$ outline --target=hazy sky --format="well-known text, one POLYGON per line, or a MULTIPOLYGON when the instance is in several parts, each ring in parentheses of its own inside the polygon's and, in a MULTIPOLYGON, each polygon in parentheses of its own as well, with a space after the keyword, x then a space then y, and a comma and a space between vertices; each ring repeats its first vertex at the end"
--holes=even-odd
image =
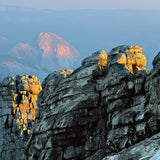
POLYGON ((31 8, 35 8, 52 9, 57 10, 76 9, 160 9, 160 0, 0 0, 0 7, 2 7, 4 5, 11 5, 27 7, 31 8))

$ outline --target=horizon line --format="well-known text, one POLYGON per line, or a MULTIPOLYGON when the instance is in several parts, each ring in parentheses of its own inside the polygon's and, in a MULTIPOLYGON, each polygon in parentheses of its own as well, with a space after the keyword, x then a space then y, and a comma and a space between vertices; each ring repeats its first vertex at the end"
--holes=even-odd
POLYGON ((5 11, 5 7, 13 7, 21 9, 21 8, 24 9, 33 10, 33 9, 37 11, 42 11, 40 10, 47 11, 55 11, 59 12, 64 11, 88 11, 86 10, 93 11, 160 11, 160 9, 131 9, 123 8, 119 8, 115 9, 117 8, 107 9, 108 8, 104 9, 98 9, 94 8, 94 9, 89 8, 87 9, 88 8, 74 9, 56 9, 40 8, 29 7, 14 5, 1 5, 0 3, 0 12, 6 12, 5 11), (3 11, 2 10, 3 8, 3 11))

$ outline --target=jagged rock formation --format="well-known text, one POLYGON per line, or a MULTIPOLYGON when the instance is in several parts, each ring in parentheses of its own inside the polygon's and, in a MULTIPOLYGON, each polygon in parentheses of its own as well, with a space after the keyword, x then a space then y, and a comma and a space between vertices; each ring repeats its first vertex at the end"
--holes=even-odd
POLYGON ((98 60, 98 65, 101 70, 105 65, 106 67, 108 60, 108 53, 104 51, 100 51, 100 52, 99 56, 95 59, 98 60))
POLYGON ((91 56, 84 59, 81 66, 73 72, 69 70, 64 71, 54 72, 46 77, 42 84, 43 89, 39 95, 38 106, 39 107, 34 126, 32 127, 30 136, 25 146, 24 153, 21 159, 26 160, 30 159, 35 160, 83 160, 132 160, 149 159, 154 160, 160 157, 159 145, 160 121, 159 117, 160 113, 159 109, 160 99, 159 93, 160 89, 159 83, 160 79, 159 73, 160 71, 160 52, 155 58, 153 62, 153 69, 148 75, 148 70, 145 69, 146 60, 140 51, 142 48, 135 46, 120 46, 108 53, 104 51, 96 52, 91 56), (112 52, 116 49, 116 53, 112 52), (132 56, 134 59, 130 60, 132 56))
MULTIPOLYGON (((100 160, 104 158, 106 160, 111 160, 113 156, 106 156, 118 153, 124 149, 148 138, 160 131, 159 122, 159 85, 159 56, 157 56, 153 62, 154 68, 150 73, 144 69, 139 67, 145 66, 146 60, 137 46, 121 46, 115 51, 121 54, 112 54, 113 50, 108 54, 105 52, 96 52, 91 56, 83 60, 81 67, 76 70, 66 78, 58 75, 55 71, 47 77, 42 84, 43 88, 42 92, 40 94, 38 104, 39 108, 39 112, 37 116, 36 121, 32 129, 32 133, 29 140, 26 145, 23 160, 26 157, 32 159, 43 159, 47 160, 51 159, 60 160, 62 159, 77 160, 83 159, 88 160, 100 160), (121 63, 124 56, 128 58, 127 63, 121 63), (135 57, 132 64, 131 57, 135 57), (104 64, 103 57, 107 62, 104 64), (130 53, 128 48, 132 48, 130 53), (105 57, 101 55, 105 53, 105 57), (99 63, 98 59, 103 63, 99 63), (123 53, 122 53, 124 49, 125 56, 123 53), (135 72, 133 70, 137 68, 135 72)), ((126 160, 132 158, 134 153, 130 151, 126 157, 120 158, 126 160)), ((140 153, 137 156, 142 158, 145 155, 140 153)), ((146 142, 148 143, 152 143, 154 138, 146 142)), ((151 158, 154 155, 148 154, 151 158)))
POLYGON ((116 154, 115 153, 111 155, 105 157, 101 160, 159 160, 160 158, 160 151, 159 146, 160 134, 158 133, 150 138, 146 138, 146 139, 128 148, 123 149, 122 151, 116 154))
POLYGON ((149 70, 145 69, 144 66, 146 66, 146 58, 142 53, 142 48, 138 46, 124 45, 120 46, 119 46, 112 49, 110 53, 111 55, 118 54, 118 58, 120 58, 116 61, 120 64, 124 64, 126 68, 127 69, 128 69, 130 73, 135 74, 140 70, 146 70, 147 73, 149 73, 149 70))
POLYGON ((0 141, 0 159, 3 160, 19 160, 23 152, 23 144, 27 139, 35 119, 35 109, 37 108, 36 99, 37 101, 37 96, 41 90, 41 86, 40 81, 36 76, 21 76, 17 75, 19 76, 13 77, 10 76, 5 78, 0 83, 0 141))

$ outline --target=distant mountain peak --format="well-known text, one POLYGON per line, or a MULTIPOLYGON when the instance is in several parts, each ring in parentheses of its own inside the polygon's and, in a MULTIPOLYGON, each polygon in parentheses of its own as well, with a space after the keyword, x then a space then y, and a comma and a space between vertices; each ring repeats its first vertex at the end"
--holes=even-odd
POLYGON ((1 58, 0 56, 0 66, 1 74, 0 76, 7 76, 8 74, 12 75, 21 74, 29 74, 36 75, 42 80, 46 75, 54 70, 57 70, 69 68, 74 68, 78 59, 79 55, 80 56, 78 51, 72 46, 62 38, 52 33, 47 33, 41 32, 34 40, 27 44, 28 43, 20 43, 18 44, 12 48, 12 45, 9 49, 8 40, 4 37, 0 37, 0 52, 2 56, 1 58), (4 49, 8 49, 7 51, 4 49))
POLYGON ((51 33, 47 33, 41 32, 39 36, 38 41, 39 48, 43 50, 43 55, 42 55, 43 57, 47 55, 53 55, 59 57, 78 57, 79 55, 78 51, 75 49, 67 42, 62 38, 58 36, 55 34, 51 33))
POLYGON ((26 55, 27 57, 30 56, 28 57, 32 56, 31 49, 31 48, 28 44, 22 43, 20 43, 14 47, 11 51, 12 56, 16 57, 17 59, 21 59, 25 57, 26 55))
POLYGON ((8 40, 8 39, 4 37, 0 37, 0 45, 11 44, 12 44, 12 42, 8 40))

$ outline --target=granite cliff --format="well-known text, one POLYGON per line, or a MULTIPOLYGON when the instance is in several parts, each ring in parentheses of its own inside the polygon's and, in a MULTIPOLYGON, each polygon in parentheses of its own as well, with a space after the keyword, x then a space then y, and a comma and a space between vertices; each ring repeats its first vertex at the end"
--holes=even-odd
MULTIPOLYGON (((84 59, 81 66, 73 72, 69 70, 54 72, 48 75, 44 80, 42 84, 42 90, 39 95, 38 100, 38 110, 34 124, 31 128, 29 139, 27 136, 27 143, 23 142, 24 148, 21 159, 26 160, 93 160, 149 160, 160 160, 160 154, 159 146, 160 140, 160 93, 160 53, 153 59, 153 69, 150 71, 144 68, 146 64, 146 59, 142 52, 142 48, 138 46, 133 46, 123 45, 112 49, 109 53, 104 51, 94 52, 91 56, 84 59)), ((4 150, 2 147, 1 152, 1 159, 8 159, 4 155, 4 150)))

